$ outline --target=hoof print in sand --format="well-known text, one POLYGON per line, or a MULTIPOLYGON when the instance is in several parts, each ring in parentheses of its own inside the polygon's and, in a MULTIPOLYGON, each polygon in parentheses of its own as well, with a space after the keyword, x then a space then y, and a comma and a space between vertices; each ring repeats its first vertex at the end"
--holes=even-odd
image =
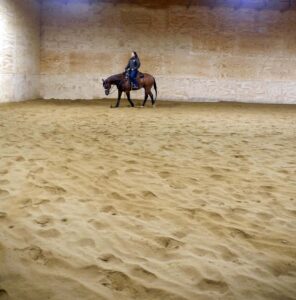
POLYGON ((0 212, 0 219, 3 219, 7 217, 7 213, 5 212, 0 212))
POLYGON ((6 300, 10 299, 8 293, 5 289, 0 288, 0 299, 2 300, 6 300))
POLYGON ((145 280, 151 281, 157 279, 157 276, 153 273, 147 270, 140 266, 136 266, 131 270, 131 274, 136 277, 145 280))
POLYGON ((170 237, 158 237, 157 239, 156 237, 156 242, 162 247, 168 249, 177 249, 184 245, 184 243, 175 239, 174 239, 170 237))
POLYGON ((40 247, 36 246, 32 246, 21 249, 15 249, 20 255, 21 257, 35 261, 39 263, 45 264, 47 261, 46 257, 43 250, 40 247))
POLYGON ((97 258, 100 260, 107 263, 122 263, 122 260, 114 255, 110 253, 105 253, 101 255, 97 258))
POLYGON ((51 223, 51 219, 52 221, 51 217, 44 215, 42 215, 35 219, 35 223, 36 223, 42 226, 43 227, 44 227, 50 223, 51 223))
POLYGON ((253 236, 246 232, 242 230, 237 228, 233 228, 230 233, 231 236, 235 238, 238 238, 236 237, 246 239, 251 239, 253 236))
POLYGON ((143 191, 142 194, 144 197, 145 198, 151 199, 152 198, 157 198, 157 195, 155 194, 151 191, 147 190, 148 191, 143 191))
POLYGON ((116 209, 111 205, 106 205, 108 206, 105 206, 101 208, 101 212, 106 213, 113 215, 117 215, 118 213, 116 209))
POLYGON ((228 285, 226 282, 217 280, 207 279, 209 278, 205 278, 201 280, 198 285, 201 290, 212 291, 222 294, 226 293, 229 289, 228 285))
POLYGON ((0 190, 0 197, 6 197, 10 195, 8 191, 1 189, 0 190))

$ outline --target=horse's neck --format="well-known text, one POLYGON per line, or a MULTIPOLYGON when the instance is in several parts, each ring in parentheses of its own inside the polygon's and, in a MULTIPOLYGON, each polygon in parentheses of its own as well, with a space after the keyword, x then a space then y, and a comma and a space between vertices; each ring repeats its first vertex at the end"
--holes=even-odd
POLYGON ((122 79, 123 79, 123 75, 121 74, 116 74, 118 75, 114 75, 108 78, 108 80, 110 83, 111 84, 115 84, 115 85, 119 84, 122 79))

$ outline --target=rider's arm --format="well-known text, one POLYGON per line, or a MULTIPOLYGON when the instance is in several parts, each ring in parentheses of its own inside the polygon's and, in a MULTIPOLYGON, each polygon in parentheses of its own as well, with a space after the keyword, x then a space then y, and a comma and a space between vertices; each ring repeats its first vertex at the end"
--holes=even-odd
POLYGON ((136 65, 136 69, 139 69, 141 65, 140 59, 137 57, 136 61, 137 67, 136 65))
POLYGON ((126 70, 130 69, 130 61, 129 61, 125 69, 126 70))

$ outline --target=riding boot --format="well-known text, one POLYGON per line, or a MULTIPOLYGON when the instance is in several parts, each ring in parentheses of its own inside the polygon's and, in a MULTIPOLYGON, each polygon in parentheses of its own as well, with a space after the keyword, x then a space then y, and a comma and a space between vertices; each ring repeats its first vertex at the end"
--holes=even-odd
POLYGON ((132 89, 135 90, 139 88, 138 84, 136 80, 135 79, 132 83, 132 89))

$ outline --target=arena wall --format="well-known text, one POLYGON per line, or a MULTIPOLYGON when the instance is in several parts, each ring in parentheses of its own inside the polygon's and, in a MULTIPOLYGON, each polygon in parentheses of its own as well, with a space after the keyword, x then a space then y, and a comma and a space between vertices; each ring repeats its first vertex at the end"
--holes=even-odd
MULTIPOLYGON (((142 71, 156 75, 159 91, 159 98, 165 100, 198 101, 231 101, 285 103, 296 103, 296 18, 295 1, 292 1, 293 6, 287 10, 288 1, 262 0, 196 0, 188 1, 174 0, 170 1, 140 0, 43 0, 41 11, 41 43, 40 39, 39 0, 1 0, 0 13, 1 36, 0 51, 0 101, 15 101, 35 98, 40 96, 46 99, 99 99, 105 97, 101 85, 101 80, 111 74, 121 72, 126 64, 132 49, 138 51, 142 61, 142 71)), ((137 92, 133 97, 142 98, 142 92, 137 92)))
POLYGON ((0 89, 0 102, 19 101, 21 100, 32 99, 39 97, 40 85, 39 87, 40 63, 40 4, 38 0, 1 0, 0 3, 0 89))
MULTIPOLYGON (((41 63, 41 94, 44 98, 73 99, 92 99, 104 97, 100 79, 112 74, 121 72, 126 64, 132 49, 138 51, 142 61, 142 71, 154 74, 158 83, 161 99, 170 99, 196 101, 232 101, 286 103, 296 103, 296 9, 282 11, 289 2, 249 0, 238 1, 232 0, 222 1, 114 1, 67 0, 43 0, 41 63)), ((142 92, 135 96, 142 99, 142 92)))

